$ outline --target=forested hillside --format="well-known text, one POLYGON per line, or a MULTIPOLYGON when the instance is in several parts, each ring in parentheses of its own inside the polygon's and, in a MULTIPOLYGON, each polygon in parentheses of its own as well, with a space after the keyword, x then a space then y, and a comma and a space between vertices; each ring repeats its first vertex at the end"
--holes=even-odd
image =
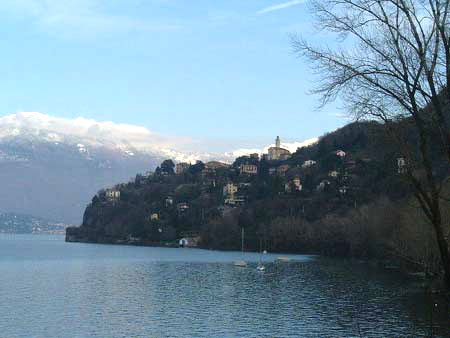
MULTIPOLYGON (((170 160, 164 161, 152 175, 143 176, 138 174, 133 182, 118 185, 111 189, 100 191, 86 209, 81 227, 67 229, 67 240, 109 243, 160 244, 173 243, 187 233, 200 235, 202 247, 218 249, 240 249, 241 228, 245 229, 247 250, 265 249, 271 251, 324 254, 373 258, 399 257, 417 267, 435 269, 438 264, 431 231, 426 231, 425 220, 413 197, 413 190, 405 178, 404 160, 399 149, 393 147, 383 125, 371 122, 357 122, 325 135, 316 144, 300 149, 285 161, 269 161, 256 155, 240 157, 231 165, 198 162, 177 175, 174 170, 175 164, 170 160), (244 168, 255 168, 256 172, 247 172, 244 168)), ((440 163, 442 156, 435 154, 435 162, 440 163)), ((441 178, 447 174, 447 168, 442 168, 441 178)), ((410 142, 414 144, 414 133, 410 132, 410 142)))

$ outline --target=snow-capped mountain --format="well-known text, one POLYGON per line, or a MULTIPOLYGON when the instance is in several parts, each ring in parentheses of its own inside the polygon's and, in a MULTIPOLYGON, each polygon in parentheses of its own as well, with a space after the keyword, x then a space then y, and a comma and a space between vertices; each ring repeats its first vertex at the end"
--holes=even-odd
MULTIPOLYGON (((99 189, 128 180, 136 174, 152 170, 164 159, 170 158, 179 162, 188 162, 218 160, 231 163, 236 157, 249 154, 266 152, 269 146, 258 149, 239 149, 225 153, 201 152, 194 150, 198 142, 187 138, 167 137, 153 132, 144 127, 110 122, 100 122, 83 118, 69 119, 59 118, 33 112, 26 112, 0 117, 0 184, 2 188, 0 195, 0 212, 11 212, 30 215, 73 224, 80 222, 85 206, 99 189)), ((302 143, 283 143, 282 146, 292 151, 316 141, 309 140, 302 143)))
POLYGON ((205 156, 209 158, 208 154, 187 153, 178 151, 174 148, 181 139, 175 139, 161 136, 143 127, 125 124, 119 124, 111 122, 99 122, 81 117, 74 119, 58 118, 35 112, 22 112, 0 118, 0 140, 6 140, 20 137, 33 142, 47 142, 57 145, 62 143, 76 147, 80 153, 89 156, 91 150, 98 148, 105 148, 129 157, 134 156, 138 153, 164 158, 170 157, 178 161, 194 161, 205 156))

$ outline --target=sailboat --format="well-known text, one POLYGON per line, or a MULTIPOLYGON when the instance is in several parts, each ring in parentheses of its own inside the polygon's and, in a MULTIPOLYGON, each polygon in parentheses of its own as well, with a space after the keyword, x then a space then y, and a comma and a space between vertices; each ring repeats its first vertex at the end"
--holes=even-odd
POLYGON ((257 266, 257 270, 261 272, 265 271, 265 267, 262 262, 262 253, 261 249, 262 245, 262 241, 260 239, 260 257, 259 262, 257 266))
MULTIPOLYGON (((233 262, 234 265, 238 267, 247 267, 247 263, 243 260, 237 260, 233 262)), ((242 228, 241 233, 241 244, 242 258, 244 255, 244 228, 242 228)))

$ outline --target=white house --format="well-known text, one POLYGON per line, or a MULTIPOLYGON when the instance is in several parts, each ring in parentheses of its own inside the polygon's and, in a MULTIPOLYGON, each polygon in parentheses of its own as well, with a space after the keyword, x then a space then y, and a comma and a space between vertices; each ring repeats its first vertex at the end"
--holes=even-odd
POLYGON ((157 213, 152 213, 150 216, 150 220, 152 221, 159 220, 159 214, 157 213))
POLYGON ((397 170, 399 174, 403 174, 406 173, 406 162, 405 158, 401 157, 399 158, 397 158, 397 170))
POLYGON ((111 201, 116 201, 120 199, 120 191, 115 189, 107 189, 105 193, 106 198, 111 201))
POLYGON ((169 196, 165 199, 165 203, 166 207, 172 206, 173 204, 173 198, 170 196, 169 196))
POLYGON ((315 188, 319 191, 320 191, 324 190, 326 187, 326 186, 330 185, 330 182, 328 180, 325 180, 321 181, 319 185, 315 188))
POLYGON ((344 195, 345 194, 347 193, 348 187, 346 186, 341 186, 339 189, 340 194, 344 195))
POLYGON ((308 160, 304 162, 302 166, 303 168, 310 167, 316 164, 317 162, 313 160, 308 160))
POLYGON ((335 153, 336 155, 342 158, 346 156, 346 153, 342 150, 337 150, 335 153))
POLYGON ((182 202, 177 204, 177 209, 179 212, 183 212, 189 209, 189 205, 185 202, 182 202))
POLYGON ((199 236, 196 236, 192 237, 184 237, 179 240, 179 246, 183 248, 186 247, 188 248, 197 247, 199 243, 200 239, 200 237, 199 236))

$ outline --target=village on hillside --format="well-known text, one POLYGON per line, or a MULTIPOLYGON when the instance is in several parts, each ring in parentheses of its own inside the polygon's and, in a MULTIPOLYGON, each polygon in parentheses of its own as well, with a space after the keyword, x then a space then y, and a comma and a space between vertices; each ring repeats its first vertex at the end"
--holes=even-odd
MULTIPOLYGON (((309 156, 308 151, 299 150, 293 154, 281 146, 281 139, 276 137, 275 146, 268 148, 268 153, 260 155, 256 153, 239 157, 231 164, 216 161, 189 163, 180 162, 175 164, 172 160, 165 160, 155 171, 136 175, 132 182, 120 184, 101 191, 95 196, 87 211, 95 205, 101 205, 105 210, 123 207, 134 203, 133 208, 139 208, 139 215, 129 216, 122 220, 120 215, 107 221, 97 216, 96 221, 102 223, 107 233, 112 224, 117 223, 116 228, 124 229, 123 223, 134 223, 130 220, 135 217, 137 225, 132 229, 110 235, 122 242, 133 243, 149 240, 164 241, 177 239, 176 243, 183 246, 196 246, 201 242, 200 233, 211 220, 246 213, 249 209, 253 215, 261 212, 258 203, 263 203, 262 208, 271 209, 278 203, 279 210, 273 211, 274 215, 284 216, 289 208, 290 215, 312 220, 319 218, 340 208, 357 205, 365 202, 363 198, 369 198, 365 181, 378 174, 371 158, 354 157, 351 152, 332 147, 318 156, 309 156)), ((390 172, 395 176, 404 173, 406 168, 406 160, 402 157, 393 157, 390 172)), ((89 223, 89 217, 85 216, 83 224, 89 223)))

